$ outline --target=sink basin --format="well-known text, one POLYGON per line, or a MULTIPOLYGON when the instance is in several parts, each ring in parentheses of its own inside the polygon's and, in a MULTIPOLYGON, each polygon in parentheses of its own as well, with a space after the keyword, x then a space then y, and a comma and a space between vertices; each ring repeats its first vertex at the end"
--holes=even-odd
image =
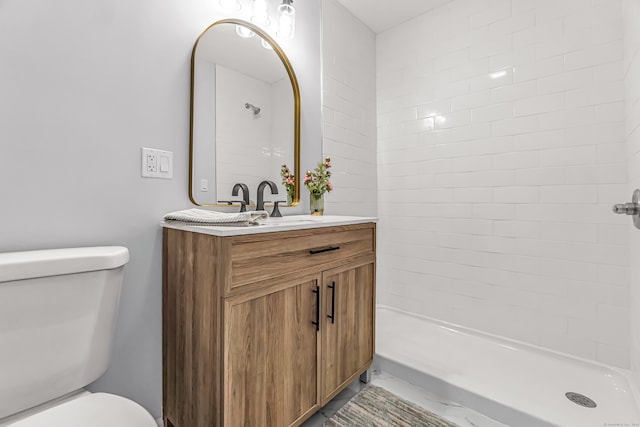
POLYGON ((295 215, 297 216, 274 217, 270 217, 264 225, 269 226, 292 226, 308 224, 316 223, 321 222, 321 220, 312 218, 311 216, 303 215, 295 215))
POLYGON ((315 222, 311 220, 297 220, 293 221, 269 221, 262 225, 273 226, 293 226, 297 225, 310 224, 315 222))

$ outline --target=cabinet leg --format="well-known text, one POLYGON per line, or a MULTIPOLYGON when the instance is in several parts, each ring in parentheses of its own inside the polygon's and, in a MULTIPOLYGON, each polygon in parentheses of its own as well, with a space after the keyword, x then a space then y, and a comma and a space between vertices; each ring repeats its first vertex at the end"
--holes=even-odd
POLYGON ((369 369, 367 370, 361 374, 359 378, 361 383, 368 384, 371 380, 371 369, 369 369))

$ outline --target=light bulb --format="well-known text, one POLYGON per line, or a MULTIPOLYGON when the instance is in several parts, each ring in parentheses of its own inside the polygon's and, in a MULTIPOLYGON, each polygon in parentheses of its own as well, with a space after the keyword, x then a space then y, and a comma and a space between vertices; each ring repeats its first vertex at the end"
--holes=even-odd
POLYGON ((279 25, 277 33, 278 37, 285 39, 291 39, 294 37, 295 27, 295 10, 292 5, 293 0, 283 0, 281 5, 278 8, 279 21, 278 22, 279 25))
POLYGON ((240 37, 245 38, 250 38, 256 35, 255 34, 255 33, 248 28, 244 26, 240 25, 236 25, 236 32, 240 37))
POLYGON ((223 7, 223 9, 231 11, 238 11, 241 9, 241 5, 239 1, 237 0, 219 0, 219 4, 223 7))
POLYGON ((263 39, 262 38, 261 43, 262 47, 269 50, 273 50, 273 47, 267 42, 263 39))
POLYGON ((258 25, 265 26, 270 26, 269 11, 269 0, 253 0, 253 13, 251 19, 252 22, 258 25))

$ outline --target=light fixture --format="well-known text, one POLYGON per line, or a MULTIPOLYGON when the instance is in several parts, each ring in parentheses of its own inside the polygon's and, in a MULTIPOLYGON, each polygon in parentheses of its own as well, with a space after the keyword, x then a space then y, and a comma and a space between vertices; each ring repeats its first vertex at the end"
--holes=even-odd
POLYGON ((285 39, 291 39, 294 37, 295 27, 295 10, 293 6, 292 7, 293 0, 282 0, 282 4, 278 6, 278 25, 279 27, 277 33, 278 37, 285 39))
POLYGON ((223 9, 231 11, 237 11, 241 10, 241 3, 237 0, 219 0, 219 4, 223 7, 223 9))
POLYGON ((261 43, 262 47, 268 50, 273 50, 273 48, 270 43, 263 39, 261 39, 261 43))
POLYGON ((251 18, 251 21, 256 24, 261 26, 266 27, 270 25, 269 12, 269 0, 253 0, 253 10, 251 18))
POLYGON ((255 33, 248 28, 242 25, 236 25, 236 32, 240 37, 245 38, 250 38, 256 35, 255 34, 255 33))

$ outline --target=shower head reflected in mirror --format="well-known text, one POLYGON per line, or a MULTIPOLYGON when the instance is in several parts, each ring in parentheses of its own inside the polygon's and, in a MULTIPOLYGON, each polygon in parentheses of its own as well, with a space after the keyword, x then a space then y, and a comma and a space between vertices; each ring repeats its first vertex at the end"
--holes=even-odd
POLYGON ((256 116, 260 113, 261 109, 260 108, 249 103, 245 103, 245 108, 247 109, 251 109, 253 112, 254 116, 256 116))

